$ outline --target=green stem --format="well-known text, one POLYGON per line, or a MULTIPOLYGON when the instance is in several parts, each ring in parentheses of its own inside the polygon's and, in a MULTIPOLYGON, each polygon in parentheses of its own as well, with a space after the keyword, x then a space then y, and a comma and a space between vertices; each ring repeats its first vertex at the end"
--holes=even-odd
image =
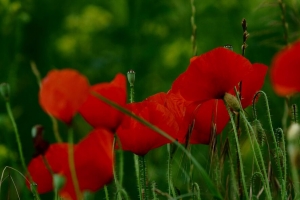
POLYGON ((114 102, 110 100, 99 94, 92 91, 91 94, 111 106, 136 120, 142 124, 148 127, 152 130, 158 133, 166 138, 176 145, 179 149, 183 151, 199 171, 203 181, 205 182, 208 189, 216 199, 223 199, 221 195, 210 178, 209 177, 206 171, 195 158, 195 157, 192 156, 190 152, 186 150, 184 146, 182 145, 175 139, 162 130, 157 127, 153 125, 149 122, 142 118, 141 118, 130 111, 126 109, 114 102))
POLYGON ((105 198, 107 200, 109 200, 109 194, 107 186, 106 185, 104 186, 105 198))
POLYGON ((236 144, 238 157, 239 159, 239 163, 241 175, 242 184, 245 196, 247 200, 249 199, 249 197, 246 184, 244 172, 243 164, 242 160, 240 147, 239 142, 238 135, 235 124, 232 114, 230 110, 230 109, 225 101, 224 102, 225 104, 231 121, 234 133, 235 140, 236 144))
POLYGON ((272 199, 269 183, 268 177, 261 150, 257 141, 254 135, 254 130, 253 130, 251 125, 246 118, 242 110, 241 111, 241 115, 246 128, 247 135, 248 135, 251 146, 252 147, 255 161, 257 167, 264 176, 264 180, 263 182, 265 189, 266 194, 268 199, 272 199), (259 163, 260 160, 261 166, 259 163), (252 136, 251 134, 252 132, 252 136), (259 158, 259 162, 258 160, 259 158))
MULTIPOLYGON (((28 176, 31 183, 32 185, 33 181, 33 180, 29 172, 28 171, 25 161, 22 148, 22 144, 20 138, 19 133, 14 117, 11 109, 10 102, 8 101, 6 101, 6 106, 7 112, 11 121, 14 131, 18 148, 20 158, 21 162, 21 164, 24 170, 28 176)), ((39 200, 40 198, 38 193, 35 189, 34 194, 34 196, 39 200)))
MULTIPOLYGON (((119 182, 117 178, 116 169, 115 171, 115 167, 113 164, 113 172, 115 184, 117 188, 117 198, 118 200, 122 200, 121 192, 122 188, 122 187, 119 182)), ((116 138, 114 138, 112 150, 113 156, 115 153, 114 149, 115 149, 116 138)))
POLYGON ((146 168, 145 157, 143 156, 139 156, 139 163, 140 175, 141 189, 142 193, 141 196, 142 194, 142 199, 146 200, 148 199, 147 186, 147 179, 146 168))
POLYGON ((82 199, 82 195, 80 189, 78 180, 76 172, 75 164, 74 153, 74 147, 73 134, 73 130, 70 126, 68 129, 68 159, 71 176, 74 187, 75 192, 77 197, 77 199, 82 199))
POLYGON ((170 196, 172 192, 173 197, 176 198, 176 195, 172 179, 172 159, 171 144, 167 144, 168 152, 168 158, 169 156, 167 164, 168 170, 167 176, 168 182, 168 192, 170 196))
MULTIPOLYGON (((254 98, 255 99, 258 94, 261 94, 265 102, 266 107, 267 111, 267 115, 268 123, 270 127, 271 134, 273 142, 275 146, 276 156, 275 155, 276 165, 277 166, 279 173, 279 177, 281 184, 281 198, 283 199, 287 199, 286 182, 286 173, 285 171, 283 176, 282 172, 286 170, 281 168, 280 159, 281 156, 279 151, 279 147, 276 139, 275 134, 272 123, 270 111, 267 95, 262 91, 258 91, 260 92, 257 92, 254 98)), ((283 165, 285 165, 284 168, 286 168, 286 164, 283 165)), ((284 137, 283 133, 282 136, 283 137, 284 137)), ((283 148, 285 149, 285 145, 283 148)), ((261 153, 260 150, 259 152, 261 153)), ((285 150, 284 151, 285 153, 285 150)), ((285 161, 285 158, 284 159, 285 161)))

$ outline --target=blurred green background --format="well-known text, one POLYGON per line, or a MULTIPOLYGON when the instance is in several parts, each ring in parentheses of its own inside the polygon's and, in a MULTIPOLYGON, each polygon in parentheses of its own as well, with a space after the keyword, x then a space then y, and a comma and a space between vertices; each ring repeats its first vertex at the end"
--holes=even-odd
MULTIPOLYGON (((11 103, 20 133, 27 164, 33 153, 33 145, 31 137, 31 128, 37 124, 42 124, 45 128, 45 138, 51 142, 55 142, 52 132, 52 124, 48 117, 39 106, 38 99, 38 85, 36 79, 31 70, 30 64, 33 60, 44 77, 50 69, 74 68, 87 76, 91 84, 112 80, 116 73, 120 72, 125 74, 130 68, 136 71, 135 97, 138 102, 149 96, 162 91, 167 92, 175 78, 186 69, 192 56, 191 30, 191 2, 186 0, 162 0, 158 1, 118 0, 103 1, 89 0, 66 1, 46 0, 24 0, 20 1, 6 0, 0 0, 0 82, 8 82, 11 87, 11 103)), ((254 0, 250 1, 224 0, 202 1, 195 0, 196 13, 195 20, 197 28, 196 37, 197 51, 198 55, 220 46, 227 44, 233 45, 235 52, 241 53, 242 33, 241 20, 246 17, 250 36, 247 42, 246 56, 252 63, 256 62, 263 63, 269 66, 275 53, 285 45, 280 9, 276 0, 270 1, 254 0)), ((1 100, 0 109, 0 171, 7 165, 12 166, 22 171, 18 157, 12 126, 6 113, 5 103, 1 100)), ((159 188, 166 192, 166 150, 163 146, 162 150, 156 150, 147 155, 147 161, 149 165, 149 179, 156 181, 159 188)), ((286 5, 286 18, 289 25, 289 42, 295 41, 299 37, 300 17, 299 11, 300 4, 297 0, 284 1, 286 5)), ((280 127, 283 110, 284 100, 273 93, 268 76, 263 89, 269 96, 272 116, 275 128, 280 127)), ((132 157, 131 153, 126 153, 125 180, 124 184, 133 200, 137 195, 135 180, 132 157)), ((77 141, 92 129, 78 115, 75 119, 75 129, 77 141)), ((199 154, 197 158, 207 164, 208 145, 197 145, 199 154)), ((21 195, 29 195, 24 188, 21 178, 14 174, 21 195)), ((8 186, 1 191, 1 196, 7 197, 8 193, 14 193, 14 188, 8 186)), ((60 122, 60 132, 66 139, 66 126, 60 122)), ((49 195, 45 195, 42 199, 53 198, 49 195)), ((262 110, 261 119, 266 115, 262 110)), ((114 191, 113 183, 109 190, 114 191)))

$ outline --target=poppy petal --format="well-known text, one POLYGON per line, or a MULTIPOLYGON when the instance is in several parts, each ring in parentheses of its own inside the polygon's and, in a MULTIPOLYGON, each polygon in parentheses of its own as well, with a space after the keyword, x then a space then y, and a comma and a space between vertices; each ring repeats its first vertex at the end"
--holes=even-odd
POLYGON ((217 48, 204 54, 192 59, 190 64, 187 70, 176 79, 172 86, 172 90, 176 91, 180 91, 182 97, 189 101, 196 101, 201 103, 207 100, 214 99, 219 99, 223 98, 224 94, 231 89, 248 74, 251 69, 251 63, 247 59, 240 55, 233 52, 233 51, 223 48, 217 48))
MULTIPOLYGON (((121 122, 122 113, 109 105, 103 102, 92 94, 89 94, 87 98, 80 108, 79 112, 85 120, 95 128, 100 127, 104 127, 114 131, 121 122)), ((126 77, 122 74, 117 74, 113 81, 110 83, 103 83, 97 84, 91 87, 91 90, 97 93, 102 95, 120 105, 125 105, 126 101, 126 77)))
MULTIPOLYGON (((123 150, 130 151, 138 155, 142 156, 146 154, 151 150, 159 147, 165 144, 170 143, 170 140, 161 135, 128 116, 125 116, 120 126, 117 131, 117 134, 120 140, 123 150)), ((155 126, 161 129, 170 135, 171 137, 176 138, 176 134, 179 128, 174 116, 167 108, 160 104, 155 102, 143 101, 143 102, 128 104, 126 107, 140 117, 146 120, 155 126)))
POLYGON ((271 72, 271 79, 275 92, 280 96, 287 96, 292 95, 298 92, 300 92, 300 83, 299 79, 300 69, 300 61, 299 57, 300 47, 300 41, 296 41, 292 46, 288 47, 281 51, 273 58, 271 72))
POLYGON ((256 63, 252 65, 253 70, 242 80, 242 90, 241 95, 242 93, 242 97, 241 104, 242 102, 242 107, 245 108, 252 104, 253 99, 255 94, 261 89, 264 83, 264 80, 267 73, 268 68, 267 66, 263 64, 256 63))
POLYGON ((71 69, 65 69, 61 70, 51 70, 43 80, 42 79, 41 88, 39 94, 39 101, 41 106, 46 112, 63 121, 69 124, 81 105, 85 100, 88 94, 89 89, 89 85, 88 81, 85 77, 75 70, 71 69))
MULTIPOLYGON (((81 191, 86 191, 86 190, 95 192, 111 181, 113 177, 113 148, 112 150, 113 142, 113 134, 105 129, 95 129, 85 137, 82 141, 78 143, 74 150, 74 156, 76 173, 79 185, 81 191)), ((66 178, 66 183, 60 192, 60 194, 63 198, 70 199, 76 199, 76 195, 73 184, 71 174, 67 166, 67 170, 63 174, 66 178)))
POLYGON ((191 144, 208 144, 210 140, 211 134, 215 127, 215 132, 216 134, 220 134, 225 127, 229 120, 229 116, 227 112, 226 108, 222 100, 212 99, 200 105, 197 111, 195 118, 195 122, 190 141, 191 144))
MULTIPOLYGON (((53 189, 53 180, 52 175, 46 166, 43 159, 42 155, 39 155, 31 160, 28 166, 28 170, 34 182, 38 185, 37 189, 40 194, 52 191, 53 189)), ((64 143, 60 143, 58 144, 54 144, 50 145, 47 151, 44 156, 45 160, 47 160, 48 163, 51 169, 54 173, 58 173, 62 172, 64 167, 68 164, 67 161, 67 154, 68 144, 64 143)))

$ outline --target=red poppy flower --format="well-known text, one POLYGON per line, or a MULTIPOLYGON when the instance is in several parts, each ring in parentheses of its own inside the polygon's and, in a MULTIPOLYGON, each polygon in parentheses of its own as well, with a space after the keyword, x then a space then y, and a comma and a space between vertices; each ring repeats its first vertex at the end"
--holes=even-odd
POLYGON ((222 99, 226 92, 229 92, 235 86, 244 78, 248 75, 252 68, 250 63, 247 59, 240 55, 235 53, 232 51, 225 48, 217 48, 204 54, 192 59, 190 64, 187 70, 178 77, 174 82, 172 86, 172 91, 179 91, 183 98, 184 98, 188 101, 193 101, 199 103, 201 103, 211 99, 222 99))
MULTIPOLYGON (((205 102, 200 105, 195 112, 195 123, 193 131, 191 137, 190 142, 193 144, 205 144, 209 143, 211 132, 215 131, 216 134, 220 134, 230 119, 223 101, 216 99, 212 99, 205 102)), ((245 108, 252 104, 253 98, 256 93, 260 90, 263 85, 265 76, 267 72, 267 66, 260 64, 253 64, 251 72, 242 80, 242 92, 241 90, 242 98, 241 103, 243 108, 245 108)), ((234 89, 232 89, 228 92, 235 95, 234 89)))
POLYGON ((272 62, 271 79, 273 86, 274 89, 277 94, 281 96, 287 96, 292 95, 298 92, 300 92, 300 83, 299 79, 300 69, 300 60, 299 56, 300 48, 300 41, 298 41, 293 44, 292 45, 287 47, 281 51, 274 57, 272 62))
MULTIPOLYGON (((52 175, 49 170, 46 166, 43 159, 42 155, 39 155, 31 160, 28 166, 28 170, 33 180, 37 185, 37 190, 40 194, 52 191, 53 189, 53 180, 52 175)), ((56 143, 58 144, 54 144, 50 145, 45 154, 44 157, 51 169, 54 173, 61 173, 65 167, 68 163, 68 144, 64 143, 56 143)))
MULTIPOLYGON (((114 162, 112 145, 113 147, 113 134, 105 129, 96 129, 91 132, 81 141, 77 145, 74 150, 74 156, 76 173, 80 189, 82 192, 87 190, 94 192, 98 190, 111 181, 113 177, 113 162, 114 162)), ((76 199, 76 195, 73 184, 71 174, 68 167, 61 173, 66 177, 66 181, 65 185, 60 192, 61 197, 65 199, 76 199)))
MULTIPOLYGON (((138 155, 142 156, 146 154, 151 150, 159 147, 163 145, 171 142, 171 141, 158 133, 143 125, 139 122, 132 118, 128 116, 124 116, 121 124, 117 130, 117 134, 120 140, 123 150, 130 151, 138 155)), ((147 101, 143 101, 143 102, 128 104, 127 109, 132 111, 135 114, 151 123, 152 125, 156 126, 164 131, 172 137, 176 139, 176 133, 178 132, 179 128, 174 116, 168 109, 159 103, 155 102, 147 101)))
POLYGON ((42 79, 41 88, 39 94, 39 101, 41 106, 46 112, 63 121, 69 124, 81 105, 85 100, 88 94, 89 88, 89 84, 87 79, 75 70, 71 69, 64 69, 62 70, 51 70, 43 80, 42 79))
MULTIPOLYGON (((106 184, 109 183, 113 176, 113 153, 112 149, 113 143, 113 134, 104 129, 96 129, 90 133, 80 142, 74 146, 74 152, 75 168, 79 186, 81 191, 89 190, 94 192, 101 188, 106 184)), ((69 167, 68 156, 68 144, 62 143, 50 145, 45 154, 44 157, 48 164, 54 174, 60 174, 66 178, 66 182, 60 193, 61 196, 67 199, 76 199, 76 196, 69 167)), ((53 178, 48 167, 46 167, 43 157, 40 155, 31 160, 28 166, 28 170, 33 180, 38 186, 37 188, 39 193, 45 193, 53 190, 53 178)))
MULTIPOLYGON (((93 95, 89 94, 87 99, 85 101, 81 106, 78 112, 83 116, 86 121, 94 127, 104 127, 114 131, 120 123, 122 118, 122 113, 117 110, 109 105, 103 102, 93 95)), ((102 83, 91 86, 91 90, 102 95, 120 105, 125 105, 126 101, 126 77, 122 74, 117 74, 113 81, 109 83, 102 83)))

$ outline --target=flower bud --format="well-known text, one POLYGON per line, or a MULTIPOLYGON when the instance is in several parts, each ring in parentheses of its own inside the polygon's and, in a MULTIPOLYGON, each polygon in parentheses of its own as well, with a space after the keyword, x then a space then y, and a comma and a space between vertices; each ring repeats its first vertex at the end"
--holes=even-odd
POLYGON ((135 78, 135 72, 133 70, 129 70, 127 73, 127 78, 131 88, 132 87, 134 86, 135 78))
POLYGON ((288 150, 288 151, 292 165, 296 166, 299 160, 299 141, 300 129, 300 125, 297 123, 293 123, 289 128, 287 132, 288 150))
POLYGON ((234 95, 227 93, 226 92, 223 98, 223 99, 225 102, 229 107, 230 108, 234 111, 239 112, 240 110, 240 104, 238 100, 234 95))
POLYGON ((34 196, 37 192, 37 189, 38 185, 34 182, 33 181, 30 185, 30 189, 34 196))
POLYGON ((65 182, 65 177, 61 176, 63 175, 58 174, 54 174, 53 177, 53 185, 55 189, 59 190, 64 186, 65 182))
POLYGON ((9 101, 10 91, 10 87, 8 83, 1 83, 0 86, 0 92, 5 101, 9 101))
POLYGON ((36 138, 38 135, 42 135, 44 129, 42 125, 37 125, 33 126, 33 127, 31 131, 32 138, 36 138))

